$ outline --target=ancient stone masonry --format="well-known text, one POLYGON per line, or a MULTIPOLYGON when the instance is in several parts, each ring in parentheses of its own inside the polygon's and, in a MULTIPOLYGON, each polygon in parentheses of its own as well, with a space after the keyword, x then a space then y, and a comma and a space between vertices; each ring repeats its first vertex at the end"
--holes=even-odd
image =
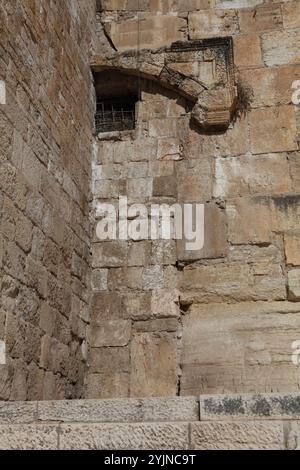
MULTIPOLYGON (((300 151, 300 107, 292 103, 293 83, 300 79, 300 8, 298 0, 47 0, 0 0, 0 363, 0 396, 0 400, 42 400, 46 399, 147 397, 225 393, 293 392, 300 389, 299 367, 292 362, 292 343, 300 339, 300 151), (205 209, 205 241, 203 249, 187 251, 185 240, 116 239, 103 241, 96 234, 100 205, 107 202, 118 208, 120 195, 127 198, 129 204, 203 204, 205 209), (115 117, 115 102, 121 119, 128 103, 133 122, 119 130, 109 128, 115 117), (109 132, 96 133, 94 117, 102 109, 109 132)), ((166 436, 172 427, 183 448, 189 447, 193 428, 193 446, 205 445, 205 435, 225 432, 248 433, 242 425, 189 424, 165 425, 156 432, 166 436)), ((270 445, 281 446, 286 429, 278 422, 270 445)), ((50 427, 50 437, 57 446, 57 430, 50 427)), ((211 414, 218 399, 203 411, 211 414)), ((263 435, 268 423, 257 424, 263 435)), ((96 423, 91 436, 101 430, 96 423)), ((249 434, 256 435, 256 424, 249 434)))
POLYGON ((92 285, 89 371, 87 379, 87 397, 98 398, 135 396, 184 395, 202 393, 291 391, 299 389, 299 371, 291 360, 291 343, 300 338, 299 179, 299 108, 292 103, 292 83, 300 77, 300 14, 298 1, 240 0, 142 0, 98 1, 97 43, 92 61, 97 97, 136 96, 136 128, 127 132, 100 133, 96 138, 93 161, 93 200, 92 216, 97 223, 97 205, 103 201, 117 205, 119 195, 128 196, 128 203, 205 203, 205 245, 201 251, 187 251, 179 241, 99 241, 94 230, 92 253, 92 285))
POLYGON ((94 103, 89 58, 95 26, 95 6, 93 1, 32 1, 0 0, 0 79, 6 87, 6 104, 0 105, 0 311, 0 339, 6 346, 6 364, 0 366, 0 400, 9 400, 76 398, 83 397, 86 354, 86 329, 89 321, 90 241, 89 201, 94 103))

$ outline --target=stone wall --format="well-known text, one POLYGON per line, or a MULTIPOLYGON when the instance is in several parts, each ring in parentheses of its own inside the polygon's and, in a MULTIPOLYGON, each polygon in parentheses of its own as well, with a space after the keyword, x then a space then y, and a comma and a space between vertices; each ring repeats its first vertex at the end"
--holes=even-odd
POLYGON ((159 450, 300 450, 300 430, 299 426, 300 406, 299 394, 267 394, 263 395, 215 395, 191 397, 102 400, 83 400, 39 402, 24 403, 20 402, 6 404, 0 410, 0 450, 159 450))
POLYGON ((95 6, 92 0, 79 2, 71 0, 31 1, 1 0, 0 5, 0 78, 6 85, 7 102, 0 105, 0 281, 1 289, 0 322, 0 340, 6 344, 6 365, 0 365, 0 399, 9 400, 74 398, 83 396, 86 353, 86 330, 88 322, 90 242, 89 204, 94 103, 89 57, 95 25, 95 6))
MULTIPOLYGON (((299 109, 291 103, 293 81, 300 78, 299 52, 300 14, 298 1, 237 0, 107 1, 98 2, 98 42, 92 64, 96 71, 108 68, 140 76, 141 99, 137 107, 137 129, 125 134, 100 136, 95 147, 93 167, 94 203, 101 201, 116 203, 119 195, 127 195, 130 202, 197 202, 205 204, 205 247, 199 252, 186 252, 180 243, 122 242, 93 243, 93 282, 90 367, 88 378, 88 397, 148 396, 203 393, 293 391, 299 388, 299 370, 291 361, 291 343, 300 338, 300 317, 299 198, 299 109), (156 58, 176 41, 183 43, 225 36, 233 38, 236 95, 231 104, 222 106, 223 129, 214 126, 219 111, 214 108, 221 98, 210 99, 208 91, 219 89, 215 56, 206 54, 197 61, 187 60, 184 68, 179 68, 166 78, 165 70, 156 58), (199 120, 200 126, 191 123, 191 101, 199 103, 201 113, 211 111, 213 119, 199 120), (183 84, 187 77, 205 86, 197 89, 197 97, 183 96, 183 84), (231 123, 224 118, 226 109, 231 123)), ((227 79, 230 80, 230 64, 226 63, 227 79)))

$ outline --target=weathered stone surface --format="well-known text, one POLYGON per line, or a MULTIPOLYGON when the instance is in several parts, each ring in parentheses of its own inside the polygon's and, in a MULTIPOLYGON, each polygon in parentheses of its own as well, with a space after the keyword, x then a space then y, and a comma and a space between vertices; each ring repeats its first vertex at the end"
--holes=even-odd
POLYGON ((177 380, 176 361, 176 340, 174 334, 162 333, 138 333, 134 335, 131 346, 131 372, 130 395, 135 397, 144 396, 150 397, 157 396, 174 396, 176 393, 177 380))
POLYGON ((57 421, 69 423, 75 422, 80 423, 88 422, 101 423, 105 423, 112 422, 116 423, 145 422, 156 422, 197 421, 199 418, 199 404, 196 398, 192 397, 182 397, 180 398, 157 398, 137 399, 95 400, 51 402, 40 402, 38 405, 38 419, 41 421, 57 421))
POLYGON ((218 422, 192 424, 192 444, 194 449, 199 450, 284 450, 284 440, 282 423, 277 421, 268 423, 263 422, 233 423, 216 423, 218 422))
POLYGON ((130 340, 131 330, 131 322, 126 320, 119 320, 115 321, 111 320, 104 323, 95 324, 91 324, 89 337, 91 346, 96 348, 107 347, 112 346, 110 347, 124 346, 128 345, 130 340))
POLYGON ((287 233, 284 235, 285 251, 286 258, 287 264, 294 266, 300 266, 300 235, 299 233, 295 233, 291 232, 293 233, 287 233))
POLYGON ((191 39, 200 39, 206 37, 226 36, 235 34, 238 30, 238 23, 236 13, 233 11, 228 11, 224 12, 220 11, 204 11, 192 13, 189 14, 189 32, 191 39))
POLYGON ((234 43, 235 63, 238 68, 253 68, 262 67, 263 63, 261 47, 260 38, 255 34, 244 34, 246 35, 234 36, 234 43))
POLYGON ((253 10, 244 10, 240 11, 239 16, 239 20, 240 28, 241 32, 259 32, 273 30, 277 30, 282 29, 283 25, 282 13, 280 5, 274 5, 263 5, 258 7, 253 10))
POLYGON ((0 425, 13 424, 19 424, 23 423, 26 424, 33 423, 37 418, 37 403, 33 402, 23 403, 25 402, 0 402, 0 425))
POLYGON ((296 137, 296 125, 294 109, 290 106, 280 106, 276 108, 257 109, 253 109, 250 115, 250 127, 251 149, 254 154, 259 154, 271 152, 279 152, 283 151, 294 150, 297 148, 296 137), (276 134, 276 139, 274 139, 274 134, 276 134))
POLYGON ((292 351, 291 347, 292 343, 300 334, 299 309, 298 304, 287 302, 249 302, 240 304, 211 304, 207 306, 193 305, 184 319, 183 330, 183 344, 181 389, 183 394, 193 394, 197 389, 201 393, 240 393, 241 389, 245 393, 262 393, 274 391, 288 393, 293 391, 297 392, 299 385, 299 376, 297 368, 293 364, 291 356, 292 351))
POLYGON ((263 57, 265 62, 267 66, 273 66, 287 64, 297 64, 300 59, 300 54, 298 46, 300 37, 299 31, 295 30, 293 31, 280 31, 269 33, 264 34, 262 37, 262 45, 263 57))
POLYGON ((56 426, 42 425, 33 425, 21 424, 23 425, 4 426, 0 425, 0 450, 58 450, 58 434, 56 426))
POLYGON ((300 397, 298 393, 290 394, 272 394, 246 395, 200 395, 200 411, 201 421, 208 421, 234 420, 258 420, 265 419, 280 420, 285 419, 290 420, 295 419, 299 419, 300 409, 300 397))
POLYGON ((180 449, 184 450, 188 448, 188 424, 119 424, 118 427, 107 424, 97 425, 98 424, 90 425, 71 425, 63 424, 60 429, 60 448, 63 450, 79 449, 93 450, 105 450, 109 449, 127 450, 134 449, 145 450, 161 448, 162 450, 180 449))
POLYGON ((288 272, 288 283, 289 299, 293 301, 300 301, 300 269, 293 269, 288 272))

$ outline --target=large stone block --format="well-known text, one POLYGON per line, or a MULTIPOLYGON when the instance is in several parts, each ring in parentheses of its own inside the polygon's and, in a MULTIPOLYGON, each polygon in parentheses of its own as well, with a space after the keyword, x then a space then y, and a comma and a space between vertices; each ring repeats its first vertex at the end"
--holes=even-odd
POLYGON ((254 7, 263 3, 264 0, 216 0, 216 7, 221 9, 225 9, 238 8, 236 9, 243 8, 249 8, 254 7))
POLYGON ((22 424, 22 423, 26 424, 33 423, 37 418, 37 402, 30 402, 26 403, 22 402, 0 402, 0 425, 18 424, 22 424))
POLYGON ((199 420, 199 404, 197 399, 193 397, 175 397, 173 398, 122 399, 106 400, 79 400, 51 402, 40 402, 38 405, 38 417, 39 421, 60 421, 66 423, 83 423, 87 422, 96 423, 111 423, 158 422, 195 421, 199 420))
POLYGON ((281 106, 262 109, 254 109, 250 114, 250 128, 251 148, 253 153, 256 154, 296 150, 298 147, 296 139, 297 132, 294 108, 291 106, 281 106), (276 135, 276 139, 274 139, 274 135, 276 135))
POLYGON ((263 67, 263 63, 260 38, 257 34, 246 34, 244 35, 239 35, 234 37, 234 60, 235 64, 239 69, 244 68, 248 69, 251 68, 263 67))
POLYGON ((207 201, 211 198, 212 188, 212 161, 208 158, 202 158, 200 159, 184 160, 176 164, 177 187, 179 202, 184 202, 188 203, 197 202, 199 203, 207 201))
POLYGON ((283 22, 282 18, 281 5, 263 5, 253 10, 243 10, 239 12, 239 16, 240 28, 241 32, 259 32, 273 30, 278 30, 283 28, 283 22))
POLYGON ((117 347, 124 346, 128 345, 130 340, 131 334, 131 322, 126 320, 117 320, 115 321, 111 320, 101 324, 92 324, 89 328, 89 339, 91 346, 95 348, 108 347, 117 347))
POLYGON ((287 264, 294 266, 300 266, 300 233, 286 233, 284 236, 285 251, 286 259, 287 264))
POLYGON ((288 302, 249 302, 238 304, 210 304, 209 307, 196 305, 192 306, 188 314, 183 319, 183 341, 181 390, 183 395, 197 392, 206 393, 253 393, 278 392, 288 393, 293 391, 297 392, 300 380, 298 368, 292 363, 292 343, 300 334, 299 305, 288 302))
POLYGON ((130 392, 130 396, 137 397, 142 396, 146 397, 171 396, 176 395, 177 377, 176 351, 177 347, 175 335, 170 333, 157 333, 136 333, 133 338, 131 345, 131 369, 130 392))
POLYGON ((93 424, 87 425, 81 424, 63 424, 60 429, 60 448, 63 450, 80 449, 93 450, 128 450, 132 449, 145 450, 153 449, 174 450, 183 450, 188 449, 188 424, 119 424, 118 426, 106 424, 93 424))
POLYGON ((263 58, 266 65, 270 67, 279 65, 288 64, 297 64, 300 60, 300 53, 298 45, 300 40, 300 32, 297 30, 290 31, 278 31, 270 33, 267 33, 262 36, 262 44, 263 58))
POLYGON ((40 425, 36 424, 34 425, 20 424, 22 425, 0 426, 0 450, 58 450, 58 436, 57 427, 54 425, 40 425))
POLYGON ((269 154, 267 155, 218 158, 215 161, 215 173, 214 196, 217 198, 227 199, 236 197, 260 194, 280 194, 292 191, 292 183, 289 171, 289 163, 285 154, 269 154))
POLYGON ((265 419, 280 420, 285 419, 290 420, 295 419, 299 419, 300 411, 300 397, 298 393, 290 394, 277 394, 242 395, 202 395, 200 398, 200 411, 201 421, 241 420, 258 420, 265 419))
POLYGON ((210 37, 233 35, 238 32, 238 20, 237 15, 235 11, 219 11, 207 10, 205 11, 194 12, 189 14, 189 34, 191 39, 200 39, 210 37))
POLYGON ((289 300, 296 301, 300 301, 300 269, 293 269, 288 272, 288 282, 289 300))
POLYGON ((284 450, 284 444, 283 426, 280 421, 267 423, 263 422, 227 423, 216 423, 218 422, 192 424, 192 445, 194 449, 199 450, 284 450))

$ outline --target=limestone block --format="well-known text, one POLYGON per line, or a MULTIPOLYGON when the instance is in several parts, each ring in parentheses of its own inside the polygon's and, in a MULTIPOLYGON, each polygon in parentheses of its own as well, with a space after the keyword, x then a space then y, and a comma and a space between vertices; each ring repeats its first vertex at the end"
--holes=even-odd
POLYGON ((17 424, 23 424, 21 423, 27 424, 32 423, 36 420, 37 416, 37 403, 33 402, 23 403, 25 402, 0 402, 0 425, 17 424))
POLYGON ((200 203, 208 200, 211 198, 212 188, 212 164, 211 159, 203 157, 198 160, 185 160, 181 161, 176 164, 176 172, 179 202, 191 203, 196 202, 200 203))
POLYGON ((176 393, 177 379, 176 350, 177 348, 175 335, 171 333, 136 333, 133 338, 131 345, 131 368, 130 391, 130 396, 135 397, 144 396, 144 397, 167 396, 174 396, 176 393))
POLYGON ((160 138, 158 141, 158 149, 157 158, 160 160, 181 160, 182 156, 182 149, 180 144, 179 139, 173 138, 160 138))
POLYGON ((89 339, 91 346, 96 348, 107 347, 116 347, 125 346, 129 343, 131 335, 131 322, 126 320, 111 320, 104 323, 92 324, 89 328, 89 339))
POLYGON ((194 449, 201 450, 284 450, 284 444, 283 427, 280 421, 267 423, 263 422, 227 423, 216 423, 218 422, 192 424, 192 444, 194 449))
POLYGON ((0 450, 58 450, 58 435, 56 426, 44 425, 34 424, 36 425, 21 424, 23 425, 0 426, 0 450))
POLYGON ((264 0, 216 0, 216 7, 222 9, 226 9, 235 8, 239 9, 240 8, 249 8, 254 7, 263 3, 264 0))
POLYGON ((262 45, 263 57, 265 62, 268 67, 273 66, 287 64, 294 64, 299 62, 300 58, 300 53, 298 45, 300 38, 300 32, 296 30, 292 31, 278 31, 270 33, 267 33, 262 36, 262 45))
POLYGON ((107 290, 108 286, 108 269, 94 269, 92 272, 92 286, 93 290, 98 291, 103 291, 107 290))
POLYGON ((218 134, 213 137, 213 141, 215 149, 214 152, 214 156, 233 156, 244 155, 250 150, 250 146, 248 136, 248 120, 246 117, 242 117, 238 120, 229 127, 225 133, 218 134))
POLYGON ((189 13, 189 33, 191 39, 200 39, 208 37, 224 36, 235 35, 238 31, 238 21, 237 16, 235 11, 220 11, 206 10, 202 11, 189 13))
POLYGON ((92 249, 92 259, 93 267, 98 268, 104 268, 117 267, 124 266, 126 262, 127 256, 127 251, 128 247, 126 242, 118 241, 105 241, 105 242, 93 244, 92 249))
POLYGON ((300 208, 299 203, 300 197, 297 195, 285 195, 281 196, 273 196, 270 201, 272 226, 272 230, 276 232, 286 232, 295 231, 297 232, 300 228, 300 218, 299 220, 300 208))
POLYGON ((121 295, 115 292, 97 292, 92 295, 91 302, 91 322, 98 322, 103 320, 107 320, 119 318, 122 318, 123 311, 122 304, 122 299, 121 295))
POLYGON ((258 204, 255 199, 240 198, 235 203, 228 204, 226 207, 226 211, 228 222, 229 241, 233 244, 255 244, 270 243, 271 239, 271 212, 269 204, 258 204))
POLYGON ((136 241, 138 242, 134 242, 129 245, 128 254, 128 266, 131 267, 141 267, 149 265, 151 249, 151 245, 149 241, 136 241))
POLYGON ((289 173, 289 166, 287 158, 285 154, 266 154, 268 155, 234 157, 218 158, 215 161, 215 174, 214 197, 223 199, 260 194, 280 194, 292 191, 292 182, 289 173))
POLYGON ((135 202, 135 200, 142 201, 152 196, 153 188, 153 179, 151 178, 133 178, 128 180, 127 185, 127 191, 129 202, 135 202))
POLYGON ((155 422, 197 421, 199 418, 199 404, 196 398, 191 397, 159 398, 135 399, 94 400, 78 400, 55 402, 40 402, 38 405, 38 417, 39 421, 60 421, 66 423, 83 423, 87 422, 96 423, 112 423, 155 422))
POLYGON ((129 374, 115 370, 107 374, 89 374, 87 378, 86 391, 86 397, 93 399, 123 398, 128 397, 129 393, 129 374))
POLYGON ((277 68, 264 68, 253 71, 241 72, 242 81, 249 84, 253 90, 254 93, 253 98, 252 107, 259 107, 274 106, 280 104, 291 104, 291 85, 295 80, 299 79, 300 73, 300 66, 282 66, 277 68), (259 80, 260 86, 255 86, 259 80))
POLYGON ((247 34, 247 35, 234 36, 234 61, 235 65, 239 68, 252 68, 263 67, 262 53, 261 48, 260 37, 255 34, 247 34))
POLYGON ((179 309, 179 291, 175 290, 159 289, 152 292, 151 306, 152 314, 158 317, 179 317, 180 314, 179 309))
POLYGON ((291 1, 284 3, 282 6, 282 11, 284 28, 287 29, 295 29, 299 27, 300 21, 300 5, 298 1, 291 1))
POLYGON ((280 420, 284 419, 288 420, 295 419, 299 419, 300 411, 300 398, 298 393, 288 394, 279 394, 273 393, 271 394, 245 395, 202 395, 200 398, 200 409, 201 421, 241 420, 258 420, 265 419, 280 420))
POLYGON ((293 301, 300 301, 300 269, 293 269, 288 272, 288 281, 289 299, 293 301))
POLYGON ((284 236, 285 251, 286 259, 287 264, 294 266, 300 266, 300 233, 286 233, 284 236))
POLYGON ((176 179, 174 175, 170 176, 161 176, 154 178, 153 183, 153 196, 164 197, 176 197, 177 195, 177 184, 176 179))
POLYGON ((142 293, 136 292, 131 293, 126 293, 123 298, 124 310, 124 317, 133 319, 134 320, 143 320, 147 319, 152 316, 151 305, 151 293, 149 292, 142 293))
POLYGON ((192 118, 197 125, 204 128, 215 128, 220 130, 228 128, 231 118, 232 99, 231 92, 228 88, 222 86, 222 88, 210 90, 206 90, 202 93, 201 93, 195 106, 192 112, 192 118))
POLYGON ((132 290, 142 290, 142 267, 129 267, 127 268, 120 268, 110 269, 109 272, 108 282, 108 286, 111 291, 115 291, 120 290, 120 291, 129 289, 132 290))
POLYGON ((185 36, 186 23, 185 19, 174 16, 160 15, 158 16, 149 16, 140 23, 135 19, 131 19, 125 20, 120 23, 114 22, 106 25, 106 29, 114 44, 118 51, 123 51, 132 49, 136 49, 137 45, 142 49, 155 49, 171 45, 175 41, 183 40, 185 36))
POLYGON ((254 154, 259 154, 273 152, 277 152, 293 150, 297 149, 296 137, 297 133, 294 108, 291 106, 281 106, 275 108, 275 107, 263 109, 254 109, 250 114, 250 127, 251 149, 254 154), (276 135, 276 139, 274 139, 274 135, 276 135))
POLYGON ((268 302, 248 302, 237 304, 210 304, 209 309, 205 306, 193 305, 183 321, 183 345, 181 390, 183 394, 193 394, 197 390, 204 394, 227 393, 233 393, 298 392, 299 380, 299 372, 291 360, 292 342, 300 335, 299 308, 298 303, 266 301, 268 302))
POLYGON ((163 287, 163 281, 164 283, 163 274, 163 270, 161 266, 157 265, 156 266, 152 266, 144 269, 143 272, 143 289, 147 291, 148 290, 150 290, 159 289, 163 287))
MULTIPOLYGON (((129 372, 130 362, 130 346, 124 347, 102 348, 91 348, 89 355, 89 374, 100 374, 109 376, 112 371, 117 371, 120 373, 129 372)), ((76 411, 76 405, 75 408, 76 411)))
POLYGON ((164 450, 179 449, 183 450, 188 449, 188 424, 119 424, 118 427, 108 424, 96 425, 98 424, 82 425, 63 424, 60 429, 60 448, 66 450, 76 449, 99 450, 127 450, 134 449, 145 450, 162 448, 164 450))
POLYGON ((166 119, 154 119, 150 120, 149 125, 149 132, 150 136, 155 137, 171 137, 173 138, 177 136, 177 119, 175 118, 170 118, 166 119))
MULTIPOLYGON (((188 250, 186 245, 188 241, 186 237, 181 240, 177 240, 176 244, 177 248, 177 257, 179 261, 189 261, 201 259, 216 258, 221 258, 226 256, 228 246, 227 241, 227 222, 224 210, 214 203, 205 204, 204 213, 204 247, 201 249, 188 250)), ((203 230, 203 226, 196 228, 199 232, 203 230)))
POLYGON ((213 1, 211 0, 177 0, 176 5, 176 10, 181 11, 185 11, 183 12, 197 10, 208 9, 213 5, 213 1))
POLYGON ((245 33, 250 32, 260 32, 265 31, 283 29, 283 23, 281 9, 281 5, 270 5, 260 6, 254 10, 243 10, 239 12, 239 16, 240 28, 241 32, 245 33))

